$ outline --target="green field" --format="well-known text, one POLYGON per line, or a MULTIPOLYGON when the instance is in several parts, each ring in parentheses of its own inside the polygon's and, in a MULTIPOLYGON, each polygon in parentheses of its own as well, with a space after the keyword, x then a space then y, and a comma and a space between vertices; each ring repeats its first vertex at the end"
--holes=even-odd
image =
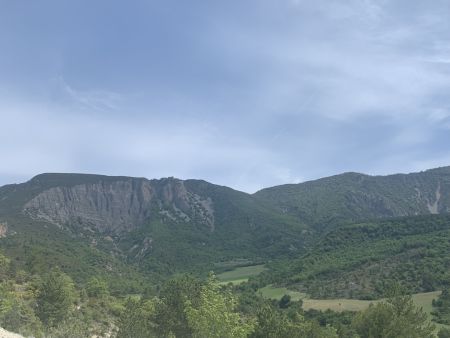
POLYGON ((432 310, 432 301, 433 299, 437 299, 438 297, 441 293, 441 291, 433 291, 435 292, 422 293, 414 294, 412 297, 415 302, 418 306, 422 307, 425 312, 430 313, 432 310))
POLYGON ((303 299, 303 308, 306 310, 314 309, 324 311, 330 309, 330 310, 339 312, 344 311, 360 311, 365 309, 372 303, 376 303, 377 301, 358 300, 352 299, 327 299, 323 300, 311 299, 303 299))
POLYGON ((290 295, 292 300, 296 301, 301 299, 305 299, 307 295, 306 294, 290 290, 284 287, 274 287, 270 285, 267 286, 262 288, 258 290, 264 298, 273 299, 277 299, 277 300, 281 299, 282 296, 287 295, 285 294, 290 295))
MULTIPOLYGON (((352 299, 330 299, 324 300, 308 299, 304 298, 303 301, 303 308, 307 310, 309 309, 324 310, 330 309, 334 311, 342 311, 346 310, 351 311, 358 311, 363 310, 368 307, 371 303, 375 303, 379 301, 358 300, 352 299)), ((418 306, 422 307, 425 312, 430 313, 432 310, 432 300, 437 298, 441 292, 439 290, 434 292, 422 293, 414 294, 412 297, 414 301, 418 306)))
MULTIPOLYGON (((360 311, 365 309, 372 303, 378 302, 379 300, 374 301, 350 299, 309 299, 306 294, 290 290, 283 287, 278 287, 266 286, 266 287, 259 289, 263 297, 273 299, 279 300, 283 295, 287 294, 291 296, 293 300, 303 299, 303 307, 305 310, 314 309, 323 311, 329 309, 335 311, 360 311)), ((422 307, 425 312, 430 313, 432 310, 432 300, 437 298, 441 292, 439 291, 433 291, 435 292, 421 293, 414 294, 412 297, 414 301, 418 306, 422 307)))
POLYGON ((262 265, 254 265, 252 266, 239 267, 229 271, 217 275, 218 281, 219 279, 220 284, 226 284, 231 283, 236 285, 248 281, 249 277, 255 276, 267 269, 262 265))

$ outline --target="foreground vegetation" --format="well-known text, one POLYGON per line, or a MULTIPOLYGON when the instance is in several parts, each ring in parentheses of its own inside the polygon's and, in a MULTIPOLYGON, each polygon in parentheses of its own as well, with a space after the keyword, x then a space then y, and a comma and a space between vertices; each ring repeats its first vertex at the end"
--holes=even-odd
POLYGON ((221 337, 274 337, 364 337, 410 338, 435 337, 435 328, 424 311, 415 305, 411 296, 404 295, 399 288, 393 289, 389 298, 372 305, 357 314, 349 311, 340 312, 308 310, 302 309, 302 300, 296 301, 286 294, 279 300, 266 299, 246 286, 220 285, 212 273, 207 279, 200 279, 187 275, 182 275, 163 283, 156 295, 151 292, 124 298, 111 296, 108 284, 100 278, 92 278, 84 285, 77 284, 67 275, 57 268, 44 275, 31 275, 21 271, 12 271, 9 259, 0 255, 0 325, 6 329, 28 336, 56 338, 81 338, 95 335, 122 338, 171 337, 221 337))

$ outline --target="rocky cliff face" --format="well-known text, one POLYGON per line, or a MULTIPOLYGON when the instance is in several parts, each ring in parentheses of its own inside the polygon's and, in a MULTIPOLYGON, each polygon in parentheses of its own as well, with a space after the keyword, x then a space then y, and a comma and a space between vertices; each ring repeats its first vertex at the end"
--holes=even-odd
POLYGON ((445 213, 450 211, 450 167, 446 167, 408 175, 372 176, 354 173, 349 173, 295 185, 286 185, 265 189, 252 196, 240 193, 232 193, 225 189, 212 189, 213 185, 206 182, 194 181, 184 181, 173 178, 154 180, 139 178, 68 174, 43 174, 24 184, 16 187, 11 187, 8 191, 32 191, 25 200, 22 212, 34 219, 43 219, 62 227, 69 226, 79 226, 103 233, 118 233, 135 229, 155 217, 179 223, 193 223, 214 231, 216 225, 224 223, 231 224, 246 224, 243 217, 230 221, 236 208, 246 213, 251 205, 257 209, 251 211, 252 217, 265 212, 255 206, 262 202, 269 208, 274 208, 281 214, 288 214, 309 225, 324 227, 346 221, 356 221, 373 218, 393 217, 445 213), (207 188, 201 189, 204 184, 207 188))
POLYGON ((141 225, 152 216, 167 217, 176 222, 189 222, 194 219, 199 222, 214 230, 214 212, 212 200, 208 198, 203 198, 187 190, 183 181, 175 179, 151 180, 132 178, 122 178, 115 181, 101 181, 71 186, 56 186, 43 191, 26 203, 22 211, 34 219, 43 219, 61 227, 72 225, 80 226, 104 233, 116 233, 132 230, 141 225))
POLYGON ((8 226, 6 222, 0 222, 0 238, 6 237, 8 230, 8 226))

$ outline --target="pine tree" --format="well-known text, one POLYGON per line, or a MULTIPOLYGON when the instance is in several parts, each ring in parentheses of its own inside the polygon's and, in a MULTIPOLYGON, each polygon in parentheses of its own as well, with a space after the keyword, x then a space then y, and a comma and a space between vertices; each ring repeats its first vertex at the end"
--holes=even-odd
POLYGON ((67 318, 73 306, 75 298, 75 291, 73 282, 69 276, 58 270, 53 270, 45 277, 38 291, 36 313, 42 322, 49 327, 55 326, 67 318))

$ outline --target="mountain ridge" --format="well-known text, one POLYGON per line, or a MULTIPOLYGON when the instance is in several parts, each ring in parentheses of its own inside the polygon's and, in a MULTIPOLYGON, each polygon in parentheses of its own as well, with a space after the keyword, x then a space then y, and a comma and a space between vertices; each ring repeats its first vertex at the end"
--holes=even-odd
POLYGON ((372 176, 358 173, 345 173, 302 183, 277 186, 260 190, 253 195, 257 198, 277 208, 282 212, 302 218, 307 222, 325 229, 329 229, 329 224, 375 218, 406 216, 446 212, 450 212, 450 167, 442 167, 416 173, 372 176))
POLYGON ((20 262, 28 247, 39 247, 43 253, 33 253, 42 268, 47 264, 65 265, 70 273, 71 265, 70 250, 58 249, 60 253, 45 253, 49 246, 62 247, 56 241, 61 241, 70 247, 71 238, 83 244, 87 267, 93 250, 103 263, 109 266, 116 266, 116 272, 120 274, 125 264, 157 279, 182 271, 201 273, 220 267, 259 263, 282 258, 289 259, 301 256, 325 234, 347 224, 366 220, 446 213, 450 210, 450 166, 417 173, 373 176, 351 172, 298 184, 277 186, 264 189, 254 194, 250 194, 201 180, 182 180, 172 177, 155 179, 87 174, 43 173, 24 183, 0 187, 0 219, 2 237, 0 241, 12 256, 17 258, 20 266, 31 266, 29 262, 20 262), (45 257, 53 258, 47 263, 45 257))

